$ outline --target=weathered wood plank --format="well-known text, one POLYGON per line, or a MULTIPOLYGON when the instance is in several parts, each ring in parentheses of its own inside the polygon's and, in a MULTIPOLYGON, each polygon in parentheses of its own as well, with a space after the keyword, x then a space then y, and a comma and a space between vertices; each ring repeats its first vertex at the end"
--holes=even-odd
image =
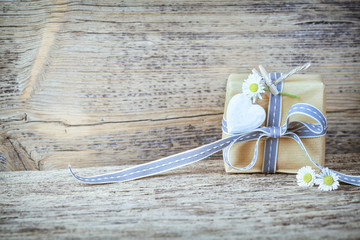
MULTIPOLYGON (((342 184, 338 190, 333 192, 320 192, 317 188, 303 189, 297 186, 295 176, 282 174, 269 175, 259 174, 225 174, 222 161, 203 161, 171 172, 148 178, 119 184, 97 185, 92 186, 81 184, 71 177, 67 170, 32 171, 22 172, 0 172, 0 239, 74 238, 111 239, 174 239, 249 239, 259 238, 282 239, 358 239, 360 232, 360 187, 342 184)), ((360 154, 341 154, 337 155, 327 154, 328 167, 352 174, 360 174, 360 154)), ((93 175, 122 169, 127 166, 75 169, 81 175, 93 175)))
POLYGON ((327 138, 327 153, 359 153, 360 131, 359 117, 360 87, 359 71, 360 47, 360 4, 356 1, 344 1, 325 3, 320 1, 288 3, 280 1, 240 1, 156 1, 152 2, 132 1, 63 1, 1 2, 0 25, 0 79, 1 159, 6 159, 1 168, 7 170, 62 168, 69 161, 77 161, 76 166, 93 166, 136 163, 133 161, 145 161, 192 148, 201 143, 207 143, 221 136, 220 124, 224 101, 226 77, 231 73, 246 73, 261 63, 273 71, 285 71, 304 62, 312 61, 313 67, 308 72, 322 74, 327 88, 327 107, 329 123, 329 132, 327 138), (60 132, 79 127, 75 132, 88 131, 86 139, 74 135, 61 139, 53 128, 60 132), (109 126, 122 129, 113 132, 124 134, 117 137, 108 137, 109 126), (114 138, 121 148, 113 149, 114 138), (136 133, 123 129, 130 126, 136 133), (189 120, 193 128, 185 128, 189 120), (158 122, 155 127, 149 123, 158 122), (8 144, 10 140, 16 145, 8 144))
MULTIPOLYGON (((181 152, 184 145, 200 146, 208 143, 207 141, 213 141, 218 140, 214 133, 219 130, 215 127, 221 124, 217 116, 202 116, 196 117, 194 116, 190 118, 178 118, 160 121, 147 120, 132 122, 119 122, 80 126, 69 126, 65 125, 60 122, 38 122, 28 123, 20 122, 11 132, 12 138, 8 140, 19 144, 30 137, 33 141, 24 147, 25 152, 29 153, 29 158, 33 161, 34 165, 42 169, 49 169, 66 168, 69 163, 77 167, 86 166, 88 163, 88 159, 92 159, 94 165, 100 166, 111 165, 118 165, 119 160, 125 158, 127 162, 139 163, 181 152), (157 136, 162 136, 163 139, 159 140, 157 136), (193 138, 195 132, 197 137, 193 138), (200 122, 202 126, 197 126, 200 122)), ((211 157, 214 159, 220 159, 220 153, 211 157)), ((12 122, 11 127, 16 126, 12 122)))

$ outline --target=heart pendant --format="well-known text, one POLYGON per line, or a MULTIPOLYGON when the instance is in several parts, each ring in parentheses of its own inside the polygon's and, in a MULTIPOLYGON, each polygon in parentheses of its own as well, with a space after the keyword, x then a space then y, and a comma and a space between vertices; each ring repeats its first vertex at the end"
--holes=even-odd
POLYGON ((252 104, 251 100, 244 94, 236 94, 231 98, 227 108, 226 116, 227 120, 227 124, 228 132, 232 134, 235 134, 247 132, 253 130, 262 125, 263 122, 265 121, 266 115, 264 108, 257 104, 252 104))

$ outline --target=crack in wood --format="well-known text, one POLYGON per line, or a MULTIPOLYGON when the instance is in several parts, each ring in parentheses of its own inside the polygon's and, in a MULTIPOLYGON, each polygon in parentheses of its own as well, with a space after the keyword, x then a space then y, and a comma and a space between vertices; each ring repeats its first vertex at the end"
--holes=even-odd
POLYGON ((1 141, 0 150, 0 158, 1 162, 0 171, 29 170, 39 170, 40 168, 36 166, 36 160, 32 159, 30 155, 22 144, 16 139, 8 137, 3 137, 1 141))
MULTIPOLYGON (((11 139, 8 138, 8 140, 12 146, 16 154, 18 159, 21 163, 26 171, 27 170, 28 170, 24 162, 23 161, 21 156, 20 155, 20 154, 14 144, 11 140, 11 139)), ((17 164, 16 159, 14 157, 14 162, 16 166, 17 164)), ((27 154, 27 153, 25 150, 26 154, 27 154)), ((28 156, 30 157, 29 154, 28 156)))
POLYGON ((0 117, 0 123, 12 122, 21 121, 27 121, 27 114, 25 113, 21 113, 23 114, 19 114, 18 116, 12 116, 7 118, 3 118, 1 119, 0 117))
POLYGON ((66 127, 77 127, 92 126, 96 126, 110 124, 134 123, 143 122, 153 122, 166 121, 175 120, 188 119, 205 117, 216 116, 221 116, 224 114, 221 112, 219 113, 203 114, 187 116, 174 117, 157 119, 141 119, 135 120, 115 121, 107 121, 94 123, 78 124, 72 124, 66 123, 63 121, 59 121, 33 120, 28 120, 27 115, 25 112, 25 117, 21 119, 16 119, 2 120, 5 122, 11 122, 11 120, 16 121, 20 121, 24 120, 25 122, 23 123, 53 123, 60 124, 66 127))
POLYGON ((347 21, 305 21, 307 22, 303 22, 295 23, 295 25, 331 25, 348 24, 353 25, 354 23, 355 22, 347 21))

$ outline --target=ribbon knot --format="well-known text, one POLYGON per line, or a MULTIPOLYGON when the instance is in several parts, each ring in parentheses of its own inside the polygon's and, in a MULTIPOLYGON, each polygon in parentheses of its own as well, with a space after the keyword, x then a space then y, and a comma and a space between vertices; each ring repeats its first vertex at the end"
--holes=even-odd
POLYGON ((268 127, 269 131, 269 134, 267 134, 268 137, 273 138, 279 138, 283 135, 285 134, 282 134, 282 128, 280 127, 276 127, 276 126, 274 127, 268 127))

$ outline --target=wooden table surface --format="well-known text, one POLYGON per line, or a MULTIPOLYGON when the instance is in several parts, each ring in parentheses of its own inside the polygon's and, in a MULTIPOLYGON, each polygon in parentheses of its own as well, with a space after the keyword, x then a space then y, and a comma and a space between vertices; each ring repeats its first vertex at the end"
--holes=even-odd
POLYGON ((308 73, 321 74, 326 87, 326 108, 328 123, 326 139, 326 165, 340 171, 360 175, 360 149, 360 1, 343 1, 220 1, 186 0, 150 1, 116 0, 96 1, 41 0, 37 1, 0 1, 0 235, 0 239, 99 238, 167 239, 174 238, 237 239, 245 237, 316 239, 325 238, 360 239, 360 191, 358 187, 344 185, 336 192, 320 192, 315 188, 304 190, 297 186, 293 175, 229 175, 224 172, 220 153, 205 161, 152 178, 120 184, 89 186, 78 183, 70 176, 66 168, 69 163, 81 174, 90 175, 121 169, 127 166, 150 161, 199 146, 221 138, 221 122, 225 98, 226 78, 232 73, 249 73, 261 63, 269 71, 284 72, 307 62, 313 63, 308 73))
MULTIPOLYGON (((16 172, 4 172, 0 174, 0 200, 1 204, 0 227, 0 239, 49 239, 60 238, 133 239, 246 239, 250 238, 287 239, 360 239, 360 188, 350 185, 342 184, 336 192, 321 192, 316 187, 304 189, 297 186, 295 176, 284 174, 267 175, 261 174, 225 174, 222 161, 205 160, 198 163, 157 176, 131 182, 102 185, 85 185, 75 180, 67 170, 60 170, 16 172)), ((329 167, 351 174, 360 174, 360 154, 329 154, 327 160, 329 167)), ((75 169, 80 175, 93 175, 119 170, 128 166, 75 169)))

